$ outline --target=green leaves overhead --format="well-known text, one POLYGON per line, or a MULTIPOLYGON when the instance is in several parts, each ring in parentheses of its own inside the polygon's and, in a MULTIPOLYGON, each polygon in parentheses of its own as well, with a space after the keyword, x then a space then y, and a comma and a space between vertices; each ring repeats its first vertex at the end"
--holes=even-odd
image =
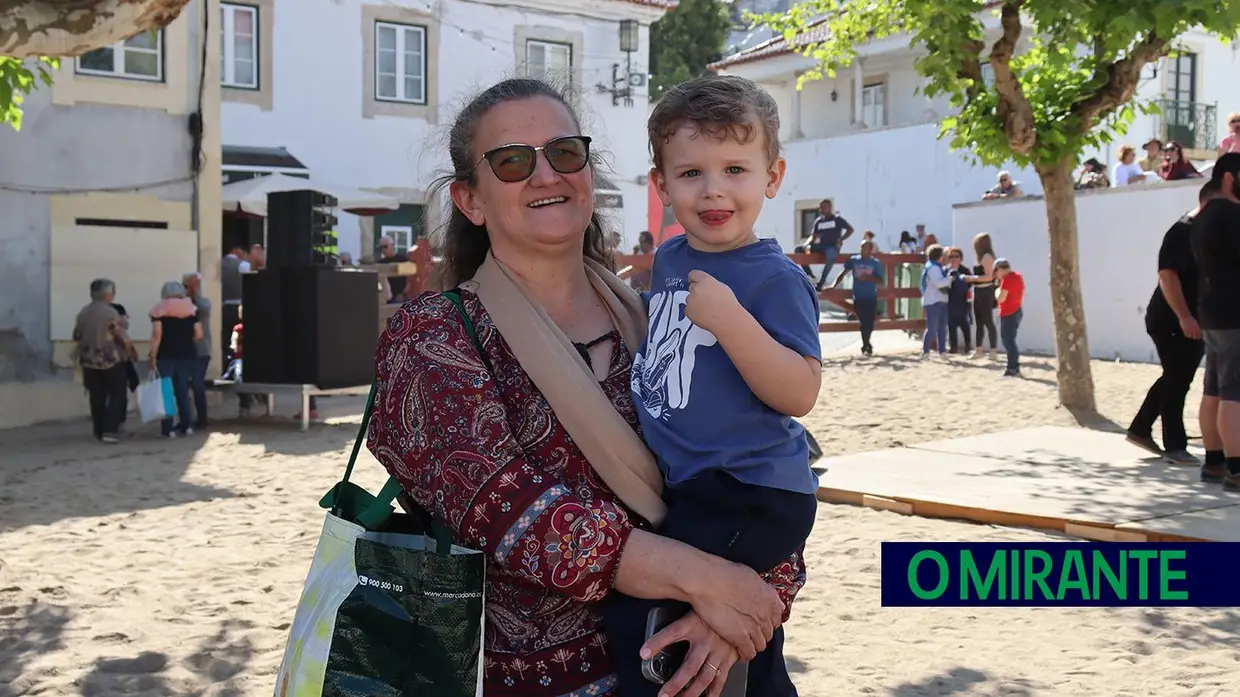
POLYGON ((21 131, 23 112, 22 105, 25 97, 38 87, 40 81, 46 86, 52 85, 53 73, 59 66, 59 59, 44 57, 29 61, 0 55, 0 125, 8 124, 15 130, 21 131))
POLYGON ((927 96, 947 95, 955 113, 942 121, 941 137, 950 137, 953 149, 968 151, 979 162, 993 167, 1012 160, 1021 165, 1048 166, 1074 162, 1083 149, 1101 146, 1113 135, 1123 134, 1137 113, 1155 110, 1151 104, 1131 104, 1143 66, 1172 50, 1176 38, 1195 27, 1231 40, 1240 26, 1240 0, 1007 0, 991 3, 980 0, 809 0, 782 14, 750 16, 750 20, 780 32, 797 50, 813 59, 818 68, 804 75, 801 83, 831 75, 856 59, 858 48, 877 40, 903 36, 921 53, 914 66, 927 80, 927 96), (818 23, 826 24, 825 40, 805 42, 805 30, 818 23), (984 83, 982 67, 988 62, 994 74, 992 85, 984 83))
POLYGON ((725 4, 719 0, 680 0, 679 5, 651 25, 650 52, 650 66, 651 78, 649 88, 651 100, 657 100, 667 88, 707 73, 707 66, 722 58, 731 24, 725 4))

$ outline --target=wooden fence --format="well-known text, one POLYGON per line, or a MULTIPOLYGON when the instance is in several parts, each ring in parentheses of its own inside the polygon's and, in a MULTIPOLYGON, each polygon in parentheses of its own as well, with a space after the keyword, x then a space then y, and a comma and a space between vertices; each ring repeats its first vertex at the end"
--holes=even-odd
MULTIPOLYGON (((925 322, 920 316, 920 266, 925 260, 922 254, 876 254, 877 258, 883 263, 885 284, 878 288, 878 298, 885 303, 885 307, 874 327, 874 331, 895 330, 911 332, 924 332, 925 322), (911 282, 915 285, 902 287, 896 285, 905 274, 900 273, 906 264, 915 266, 918 270, 911 282), (907 305, 914 306, 916 318, 901 317, 898 308, 900 299, 909 299, 907 305)), ((653 261, 653 255, 618 255, 617 266, 623 278, 637 271, 649 269, 653 261)), ((851 290, 843 288, 825 290, 819 294, 819 298, 852 314, 851 290)), ((860 325, 858 321, 822 322, 819 327, 820 332, 830 333, 859 331, 860 325)), ((798 265, 824 264, 825 256, 815 253, 792 253, 787 256, 798 265)), ((852 254, 841 254, 837 260, 837 266, 851 258, 852 254)))
MULTIPOLYGON (((880 254, 875 255, 883 263, 885 283, 878 288, 878 297, 885 305, 874 327, 875 331, 895 330, 919 333, 924 331, 925 323, 920 311, 920 269, 925 257, 919 254, 880 254), (899 309, 901 299, 906 301, 907 310, 902 314, 899 309), (915 273, 902 273, 906 267, 915 273), (903 280, 910 285, 897 285, 903 280)), ((410 277, 405 291, 411 298, 428 287, 434 261, 428 245, 420 244, 409 253, 410 262, 399 264, 401 273, 388 275, 406 275, 410 277)), ((622 278, 626 278, 635 272, 649 269, 655 256, 648 255, 617 255, 616 262, 622 278)), ((821 292, 819 298, 852 314, 851 289, 841 288, 821 292)), ((831 333, 860 331, 860 323, 855 321, 820 323, 819 331, 831 333)), ((798 265, 823 264, 825 259, 822 254, 810 253, 802 254, 794 253, 787 256, 798 265)), ((853 255, 841 254, 836 261, 840 266, 853 255)))

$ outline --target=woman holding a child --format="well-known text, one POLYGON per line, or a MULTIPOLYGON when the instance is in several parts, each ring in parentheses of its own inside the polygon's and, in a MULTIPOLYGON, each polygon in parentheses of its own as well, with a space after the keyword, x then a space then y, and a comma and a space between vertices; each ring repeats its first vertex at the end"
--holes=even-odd
MULTIPOLYGON (((647 329, 647 313, 640 298, 613 274, 598 216, 593 213, 594 161, 578 118, 561 94, 538 80, 514 78, 479 94, 458 116, 449 135, 451 212, 445 233, 441 286, 450 293, 422 293, 394 314, 376 352, 378 392, 367 446, 416 503, 453 529, 457 543, 485 551, 489 559, 485 635, 485 691, 488 696, 719 695, 734 662, 748 659, 748 695, 795 696, 783 662, 781 622, 805 578, 801 547, 814 513, 802 493, 814 483, 788 466, 806 440, 759 405, 787 379, 811 380, 817 361, 800 353, 817 351, 817 311, 810 283, 790 262, 765 273, 770 285, 734 293, 722 279, 664 271, 665 249, 657 255, 652 286, 687 304, 691 322, 647 329), (677 363, 686 350, 703 362, 727 349, 735 365, 730 385, 764 440, 729 446, 776 453, 782 472, 772 475, 761 461, 748 463, 763 487, 722 473, 704 458, 689 464, 704 471, 682 487, 679 472, 649 451, 640 434, 660 409, 669 414, 689 400, 692 361, 677 363), (686 613, 647 645, 648 650, 687 640, 691 648, 674 677, 662 686, 642 678, 640 655, 649 601, 677 601, 686 613), (737 346, 764 341, 795 346, 777 361, 758 361, 765 375, 751 376, 754 362, 737 346), (801 531, 765 537, 777 515, 763 508, 797 501, 801 531), (780 558, 754 571, 755 561, 739 550, 790 545, 780 558), (794 326, 812 311, 815 347, 800 348, 806 333, 794 326), (783 333, 759 334, 772 315, 789 326, 783 333), (626 603, 643 608, 640 617, 615 617, 626 603), (719 495, 717 510, 703 511, 700 496, 719 495), (764 387, 740 393, 746 381, 764 387)), ((681 223, 715 237, 685 249, 676 264, 732 259, 770 257, 744 232, 783 173, 782 160, 770 160, 746 177, 739 166, 678 160, 664 182, 705 180, 705 190, 670 201, 680 216, 687 200, 699 219, 681 223)), ((700 129, 731 156, 778 153, 762 103, 738 121, 731 106, 756 94, 710 83, 664 97, 664 120, 652 132, 672 135, 654 149, 681 137, 680 124, 700 129), (672 105, 698 110, 677 116, 672 105)), ((665 427, 651 444, 659 453, 689 447, 665 427)), ((776 407, 803 413, 814 402, 804 389, 791 391, 799 403, 776 407)), ((693 381, 693 393, 715 400, 704 381, 693 381)))

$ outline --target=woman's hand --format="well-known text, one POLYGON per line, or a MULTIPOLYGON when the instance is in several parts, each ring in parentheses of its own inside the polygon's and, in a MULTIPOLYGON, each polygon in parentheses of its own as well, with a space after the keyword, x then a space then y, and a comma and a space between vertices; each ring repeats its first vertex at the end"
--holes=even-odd
POLYGON ((699 591, 690 594, 690 602, 696 612, 709 627, 722 636, 738 650, 741 658, 748 661, 764 648, 781 622, 785 607, 777 592, 751 569, 737 563, 720 560, 713 572, 700 578, 699 591))
POLYGON ((653 636, 642 646, 641 655, 643 659, 653 656, 666 647, 682 641, 689 642, 690 648, 683 663, 669 681, 660 688, 659 697, 698 697, 702 695, 718 697, 724 688, 729 671, 737 661, 738 653, 735 647, 708 626, 696 612, 691 613, 664 628, 653 636))
POLYGON ((762 580, 753 570, 673 540, 639 529, 633 529, 615 576, 615 587, 618 591, 638 598, 675 600, 690 604, 706 624, 737 648, 743 660, 750 660, 763 649, 782 619, 785 608, 777 592, 762 580))

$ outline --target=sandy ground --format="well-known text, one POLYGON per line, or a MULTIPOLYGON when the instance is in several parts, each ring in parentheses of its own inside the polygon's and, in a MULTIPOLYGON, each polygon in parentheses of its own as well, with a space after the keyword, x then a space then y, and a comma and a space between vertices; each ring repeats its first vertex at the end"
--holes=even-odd
MULTIPOLYGON (((316 500, 338 477, 356 428, 359 399, 332 399, 323 404, 329 423, 302 436, 290 423, 222 423, 214 433, 168 442, 141 435, 116 447, 96 446, 76 423, 0 434, 0 695, 269 696, 294 609, 323 518, 316 500)), ((886 540, 1049 540, 1043 533, 914 518, 857 508, 823 505, 810 549, 811 577, 790 622, 788 658, 804 697, 890 696, 1240 695, 1240 610, 1219 610, 949 610, 883 609, 879 604, 879 542, 886 540)), ((1032 359, 1023 380, 1003 380, 996 362, 922 361, 908 354, 828 360, 820 405, 807 421, 828 453, 848 453, 1041 424, 1071 424, 1071 417, 1055 405, 1052 363, 1032 359), (927 410, 926 397, 941 398, 947 406, 927 410)), ((1104 415, 1124 425, 1157 372, 1153 366, 1095 363, 1100 408, 1104 415)), ((383 475, 367 455, 360 482, 377 487, 383 475)))

